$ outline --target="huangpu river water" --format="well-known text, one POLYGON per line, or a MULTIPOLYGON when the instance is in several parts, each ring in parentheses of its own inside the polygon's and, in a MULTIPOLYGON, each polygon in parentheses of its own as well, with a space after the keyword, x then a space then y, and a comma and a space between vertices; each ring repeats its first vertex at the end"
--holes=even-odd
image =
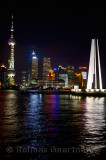
POLYGON ((53 94, 49 95, 45 94, 39 94, 29 93, 23 94, 21 91, 11 90, 4 91, 0 90, 0 155, 2 160, 14 159, 39 160, 46 159, 44 160, 53 159, 64 159, 81 160, 92 159, 94 160, 98 158, 102 160, 105 159, 106 143, 106 97, 88 97, 74 96, 69 94, 67 95, 61 95, 53 94))

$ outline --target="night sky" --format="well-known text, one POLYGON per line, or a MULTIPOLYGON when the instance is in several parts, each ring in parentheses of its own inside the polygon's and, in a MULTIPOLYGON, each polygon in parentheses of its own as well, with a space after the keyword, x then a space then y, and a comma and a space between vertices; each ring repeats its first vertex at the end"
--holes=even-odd
POLYGON ((101 64, 103 80, 103 84, 106 85, 106 70, 105 72, 106 64, 106 27, 105 23, 106 21, 105 12, 105 8, 103 3, 94 1, 86 0, 82 0, 76 1, 74 0, 69 3, 63 2, 58 3, 54 2, 36 2, 32 3, 29 1, 25 3, 19 3, 1 4, 0 13, 0 58, 8 67, 8 62, 10 51, 10 46, 8 46, 8 40, 10 37, 11 18, 12 12, 14 15, 14 37, 16 41, 15 52, 15 62, 16 78, 16 82, 19 82, 22 70, 27 70, 28 59, 28 55, 27 44, 36 44, 36 52, 39 59, 39 72, 41 76, 42 70, 42 65, 43 57, 50 57, 51 59, 53 68, 58 66, 60 64, 64 66, 71 65, 77 68, 80 66, 88 66, 90 53, 91 41, 92 38, 97 38, 99 42, 99 45, 101 64))

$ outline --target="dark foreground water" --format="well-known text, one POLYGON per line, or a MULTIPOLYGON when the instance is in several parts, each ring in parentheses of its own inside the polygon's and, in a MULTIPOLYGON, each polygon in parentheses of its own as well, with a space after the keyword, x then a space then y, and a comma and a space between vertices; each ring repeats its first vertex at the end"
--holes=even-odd
POLYGON ((23 94, 19 91, 0 91, 0 155, 0 159, 14 159, 39 160, 46 159, 44 160, 53 159, 66 159, 79 160, 94 159, 92 160, 101 159, 101 160, 105 159, 106 143, 106 98, 82 97, 78 96, 66 95, 55 95, 35 94, 31 93, 23 94))

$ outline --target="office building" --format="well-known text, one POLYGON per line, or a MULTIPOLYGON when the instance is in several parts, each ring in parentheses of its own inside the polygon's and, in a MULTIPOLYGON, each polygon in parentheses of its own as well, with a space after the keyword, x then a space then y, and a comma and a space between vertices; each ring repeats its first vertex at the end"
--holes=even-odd
POLYGON ((75 83, 75 75, 74 66, 69 66, 67 67, 68 81, 68 85, 70 88, 74 88, 73 87, 75 83))
POLYGON ((65 81, 63 79, 59 79, 58 82, 58 89, 63 89, 65 86, 65 81))
MULTIPOLYGON (((79 86, 78 87, 78 88, 82 88, 83 86, 83 82, 82 73, 75 73, 75 82, 74 86, 79 86)), ((74 87, 74 88, 75 88, 76 87, 74 87)))
POLYGON ((0 68, 0 88, 6 88, 7 86, 7 76, 8 78, 7 73, 7 67, 3 65, 1 65, 0 68))
POLYGON ((87 86, 87 67, 83 66, 78 68, 80 69, 79 70, 81 71, 79 71, 82 75, 82 88, 86 88, 87 86))
POLYGON ((40 88, 47 89, 57 89, 58 87, 58 81, 52 80, 38 80, 38 85, 40 88))
POLYGON ((29 62, 28 75, 28 85, 35 85, 35 81, 38 81, 38 59, 34 51, 34 49, 30 55, 29 62))
POLYGON ((31 53, 36 52, 36 45, 35 44, 31 44, 29 45, 28 46, 28 76, 27 74, 28 78, 27 80, 28 82, 28 86, 30 84, 31 76, 31 72, 32 58, 33 54, 31 53))
POLYGON ((43 80, 48 80, 48 76, 49 72, 52 67, 51 66, 51 59, 49 58, 45 58, 44 56, 43 63, 43 80))
POLYGON ((65 87, 68 87, 68 74, 59 74, 59 80, 64 80, 65 84, 65 87))
POLYGON ((38 59, 34 51, 33 50, 32 55, 31 66, 30 79, 38 79, 38 59))

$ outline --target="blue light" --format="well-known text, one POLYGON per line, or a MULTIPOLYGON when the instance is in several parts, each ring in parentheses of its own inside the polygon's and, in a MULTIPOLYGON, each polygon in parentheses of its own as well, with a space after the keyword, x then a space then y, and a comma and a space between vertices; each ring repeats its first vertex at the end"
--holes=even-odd
POLYGON ((34 59, 38 58, 34 56, 33 59, 34 59))
POLYGON ((54 68, 54 71, 57 71, 57 68, 54 68))

